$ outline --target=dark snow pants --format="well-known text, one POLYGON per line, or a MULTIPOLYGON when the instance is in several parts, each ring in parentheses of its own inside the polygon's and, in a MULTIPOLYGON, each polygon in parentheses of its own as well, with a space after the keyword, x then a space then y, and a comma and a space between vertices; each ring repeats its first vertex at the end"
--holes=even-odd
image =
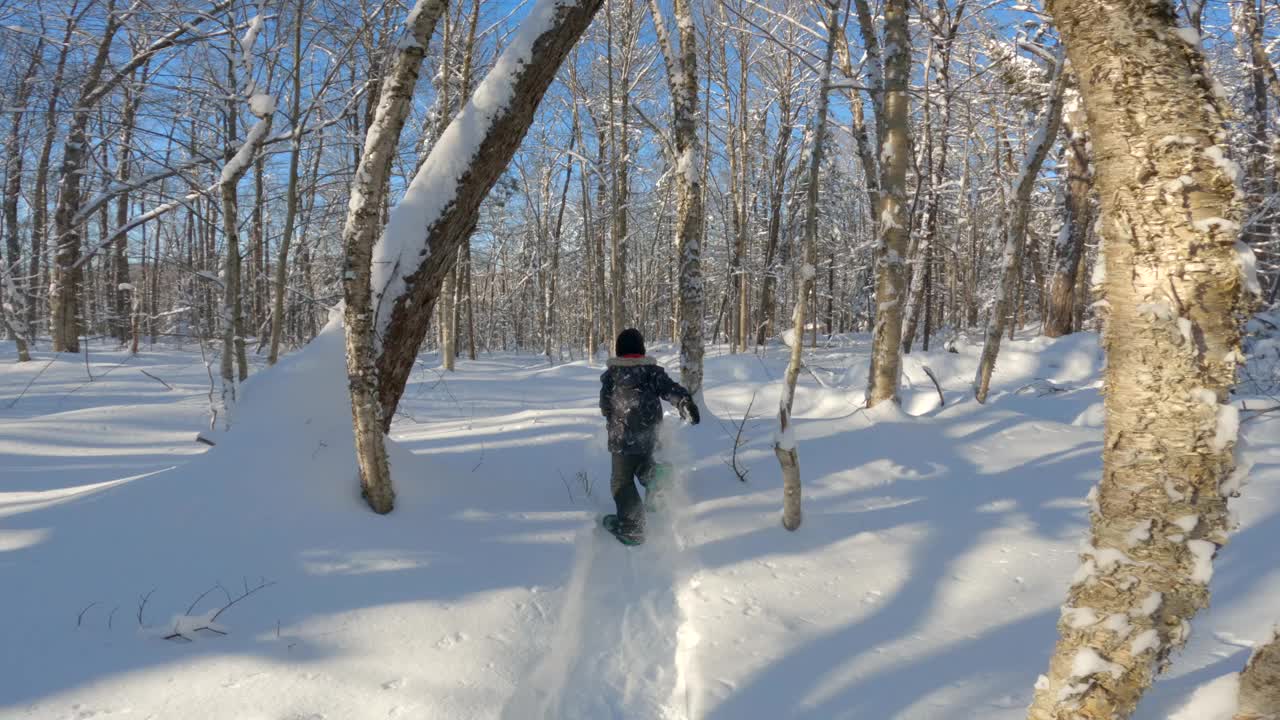
POLYGON ((611 491, 616 504, 619 521, 619 534, 642 538, 644 531, 644 511, 642 499, 634 481, 638 479, 641 485, 648 487, 656 468, 651 454, 627 454, 613 453, 612 458, 611 491))

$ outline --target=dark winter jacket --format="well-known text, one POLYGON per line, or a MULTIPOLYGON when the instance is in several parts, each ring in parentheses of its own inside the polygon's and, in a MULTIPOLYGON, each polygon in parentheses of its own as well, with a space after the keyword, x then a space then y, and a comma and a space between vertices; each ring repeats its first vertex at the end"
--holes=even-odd
POLYGON ((660 399, 676 405, 691 400, 688 391, 670 378, 662 367, 651 357, 611 358, 608 362, 608 369, 601 375, 600 408, 607 422, 608 434, 608 446, 611 453, 633 455, 647 455, 653 452, 657 439, 657 431, 662 419, 660 399))

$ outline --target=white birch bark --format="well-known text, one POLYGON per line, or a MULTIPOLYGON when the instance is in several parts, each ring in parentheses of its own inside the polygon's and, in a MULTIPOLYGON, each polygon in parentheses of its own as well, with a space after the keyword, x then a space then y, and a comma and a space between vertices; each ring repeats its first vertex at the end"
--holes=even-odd
POLYGON ((218 186, 221 205, 225 254, 221 318, 223 325, 223 344, 220 365, 222 388, 221 395, 224 427, 230 429, 233 419, 234 408, 239 398, 239 383, 247 378, 247 362, 243 333, 241 279, 241 256, 239 238, 238 184, 251 167, 269 134, 275 109, 274 101, 270 96, 258 93, 252 78, 252 60, 253 46, 264 18, 260 13, 250 21, 249 28, 240 40, 236 64, 246 82, 243 97, 257 120, 248 133, 242 145, 222 169, 218 186))
POLYGON ((1061 122, 1065 73, 1065 61, 1060 51, 1052 71, 1052 84, 1049 94, 1049 105, 1041 116, 1039 125, 1026 151, 1021 169, 1015 184, 1013 215, 1009 222, 1001 263, 1001 281, 995 305, 988 320, 982 353, 974 381, 975 397, 979 403, 985 403, 1001 342, 1014 309, 1015 292, 1022 274, 1022 266, 1033 190, 1043 162, 1056 139, 1061 122))
POLYGON ((1229 531, 1226 499, 1240 483, 1244 469, 1235 470, 1236 411, 1228 396, 1241 357, 1240 324, 1257 281, 1241 271, 1249 249, 1239 242, 1238 168, 1224 157, 1223 101, 1214 93, 1196 34, 1178 26, 1170 2, 1116 5, 1098 0, 1050 0, 1048 5, 1078 77, 1092 136, 1104 242, 1107 313, 1104 337, 1107 359, 1102 480, 1091 496, 1091 531, 1058 625, 1060 636, 1046 674, 1037 681, 1030 720, 1115 720, 1129 717, 1146 688, 1188 637, 1192 616, 1208 603, 1214 556, 1229 531))
POLYGON ((393 157, 409 111, 423 56, 438 21, 447 6, 445 0, 418 0, 405 22, 405 28, 386 65, 379 97, 354 179, 343 232, 345 266, 343 279, 347 369, 360 480, 363 495, 375 512, 386 513, 394 508, 394 496, 384 439, 390 416, 384 418, 379 400, 375 347, 375 311, 371 302, 371 261, 374 243, 381 228, 381 213, 393 157))
POLYGON ((827 4, 828 12, 826 20, 828 35, 819 87, 818 104, 814 120, 807 171, 803 259, 799 273, 800 280, 792 317, 793 332, 788 366, 785 372, 779 404, 779 430, 774 442, 774 451, 783 474, 783 501, 782 524, 789 532, 798 529, 802 521, 802 492, 798 450, 791 418, 795 389, 801 368, 806 306, 814 287, 816 274, 819 184, 826 136, 831 70, 838 33, 842 32, 838 3, 827 4))
POLYGON ((1240 677, 1237 713, 1232 720, 1277 720, 1280 716, 1280 628, 1276 628, 1272 633, 1268 641, 1254 650, 1240 677))
MULTIPOLYGON (((906 177, 910 147, 908 121, 909 101, 908 88, 911 48, 906 0, 886 0, 884 7, 885 46, 882 72, 872 68, 872 88, 883 88, 883 99, 877 105, 877 128, 881 177, 876 215, 877 224, 875 319, 866 405, 872 407, 886 400, 897 402, 901 365, 904 307, 906 296, 904 261, 908 243, 907 220, 906 177)), ((874 34, 864 0, 855 0, 864 39, 868 44, 868 67, 873 64, 870 40, 874 34)))
POLYGON ((679 295, 681 383, 697 398, 702 390, 704 343, 703 330, 704 292, 701 268, 701 249, 703 221, 702 165, 697 134, 698 103, 696 30, 689 0, 673 0, 673 11, 679 42, 678 50, 673 45, 656 0, 649 0, 652 18, 666 65, 672 104, 673 143, 675 147, 676 244, 679 249, 679 295))

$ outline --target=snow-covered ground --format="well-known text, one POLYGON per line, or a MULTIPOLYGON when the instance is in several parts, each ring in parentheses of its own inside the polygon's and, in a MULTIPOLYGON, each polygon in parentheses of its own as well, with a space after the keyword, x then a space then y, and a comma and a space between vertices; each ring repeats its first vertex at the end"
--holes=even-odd
MULTIPOLYGON (((624 548, 595 528, 595 517, 610 506, 602 423, 596 407, 599 368, 579 362, 550 367, 533 356, 489 355, 445 375, 424 355, 393 430, 398 509, 386 518, 369 513, 357 495, 340 331, 332 327, 312 345, 249 379, 232 433, 208 432, 209 375, 197 349, 157 349, 135 357, 94 347, 86 361, 37 353, 33 363, 16 364, 12 344, 0 344, 0 710, 2 718, 352 719, 395 717, 539 719, 1020 718, 1055 640, 1055 624, 1086 519, 1083 497, 1100 473, 1100 355, 1094 335, 1007 343, 985 407, 968 397, 978 349, 909 355, 902 411, 860 411, 868 348, 865 337, 841 338, 813 354, 795 401, 806 519, 797 533, 780 528, 780 478, 770 445, 784 353, 708 357, 704 424, 694 428, 668 423, 681 489, 640 548, 624 548), (737 460, 748 476, 743 484, 729 467, 734 435, 750 404, 737 460), (943 408, 922 366, 933 369, 947 399, 943 408), (212 449, 194 440, 200 431, 218 444, 212 449)), ((1193 641, 1144 701, 1139 718, 1212 718, 1184 706, 1196 688, 1242 667, 1249 647, 1279 620, 1280 420, 1274 413, 1244 423, 1255 471, 1235 507, 1242 527, 1219 557, 1213 580, 1214 607, 1197 618, 1193 641)), ((656 354, 670 368, 677 364, 669 348, 656 354)))

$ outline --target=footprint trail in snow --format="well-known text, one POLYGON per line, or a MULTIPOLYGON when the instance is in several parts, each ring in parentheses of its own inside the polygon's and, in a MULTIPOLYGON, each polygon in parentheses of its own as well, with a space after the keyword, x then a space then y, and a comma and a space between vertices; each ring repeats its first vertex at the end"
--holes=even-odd
POLYGON ((592 526, 580 531, 575 543, 575 559, 549 648, 517 688, 504 710, 503 720, 690 720, 696 716, 690 700, 696 695, 692 676, 693 653, 698 637, 682 605, 694 572, 680 532, 690 504, 683 488, 689 465, 677 441, 665 438, 668 460, 675 465, 671 485, 665 492, 666 508, 647 514, 646 542, 638 547, 623 546, 598 525, 598 516, 592 518, 592 526))

